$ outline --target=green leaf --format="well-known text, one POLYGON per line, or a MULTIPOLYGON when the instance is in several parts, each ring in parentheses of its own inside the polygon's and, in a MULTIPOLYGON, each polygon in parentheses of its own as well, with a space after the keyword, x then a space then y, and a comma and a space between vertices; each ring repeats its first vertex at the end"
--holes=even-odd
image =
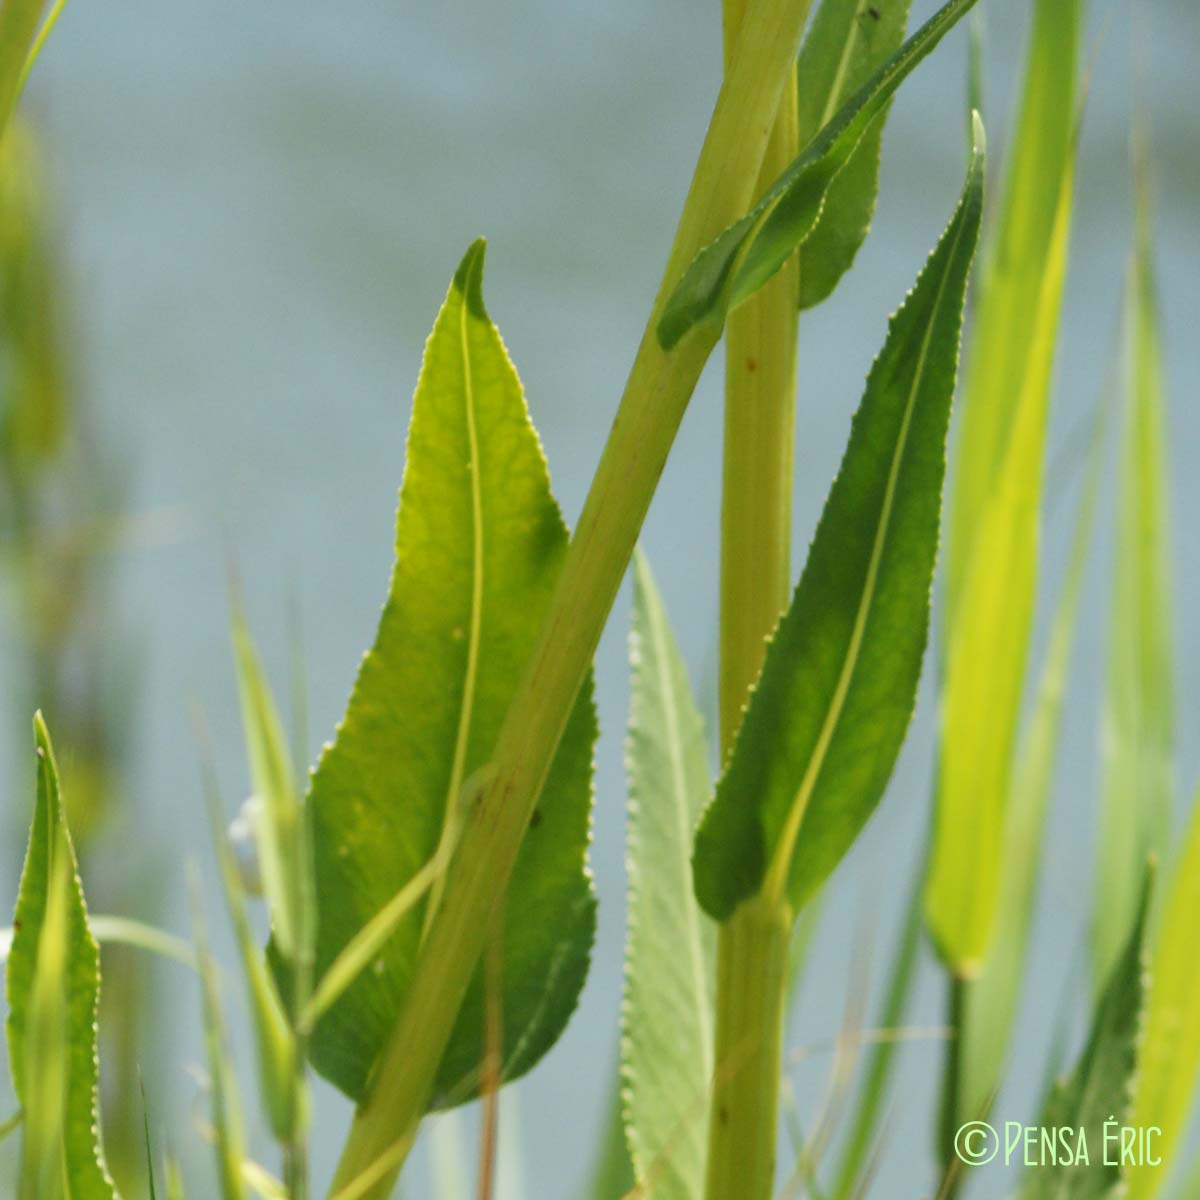
POLYGON ((979 976, 963 983, 963 1006, 957 1042, 954 1128, 967 1121, 985 1119, 1001 1081, 1021 990, 1036 899, 1044 825, 1053 782, 1070 662, 1103 465, 1101 419, 1093 435, 1089 468, 1076 519, 1071 553, 1032 710, 1013 771, 1005 836, 1002 891, 995 935, 979 976))
MULTIPOLYGON (((566 550, 567 532, 550 491, 546 465, 514 368, 482 302, 483 242, 466 252, 429 339, 414 401, 396 531, 396 565, 374 646, 362 663, 346 715, 315 771, 310 794, 318 902, 317 979, 347 945, 431 860, 456 846, 467 782, 482 772, 540 626, 566 550)), ((590 680, 573 710, 503 901, 504 1078, 511 1079, 527 1071, 556 1040, 573 1010, 588 967, 596 907, 586 868, 595 719, 590 680)), ((311 1055, 318 1069, 353 1098, 362 1098, 373 1062, 391 1030, 415 969, 424 931, 440 896, 440 874, 427 901, 406 914, 370 969, 359 976, 315 1027, 311 1055)), ((433 1107, 444 1107, 473 1097, 485 1051, 483 977, 478 969, 438 1072, 433 1107)))
POLYGON ((200 974, 205 1047, 209 1076, 210 1103, 214 1136, 213 1141, 221 1200, 246 1200, 246 1187, 243 1177, 245 1154, 240 1101, 235 1070, 232 1063, 223 1016, 217 968, 209 949, 201 896, 199 874, 193 871, 190 880, 195 952, 200 974))
MULTIPOLYGON (((97 1038, 96 1025, 100 979, 98 947, 91 934, 72 843, 65 822, 58 772, 47 727, 38 713, 34 722, 37 752, 37 802, 14 917, 14 934, 7 967, 8 1043, 14 1087, 25 1114, 26 1151, 42 1130, 53 1125, 55 1146, 50 1147, 62 1170, 54 1172, 55 1195, 60 1184, 72 1200, 114 1200, 117 1194, 106 1168, 99 1135, 97 1038), (56 1107, 47 1088, 58 1088, 56 1107)), ((51 1193, 43 1190, 37 1196, 49 1200, 51 1193)))
POLYGON ((1126 316, 1128 368, 1122 436, 1116 546, 1113 571, 1107 688, 1102 719, 1103 789, 1093 946, 1096 979, 1104 978, 1135 915, 1140 865, 1150 853, 1161 857, 1167 849, 1173 797, 1174 688, 1169 521, 1169 463, 1160 325, 1145 180, 1141 179, 1137 240, 1128 291, 1126 316))
POLYGON ((307 859, 304 812, 300 804, 284 730, 252 639, 240 612, 235 609, 232 632, 243 723, 253 786, 262 806, 262 818, 254 824, 264 894, 268 902, 274 945, 291 964, 311 955, 310 866, 307 859))
MULTIPOLYGON (((1175 868, 1153 952, 1150 987, 1131 1122, 1140 1129, 1156 1126, 1163 1132, 1154 1149, 1165 1165, 1138 1164, 1129 1171, 1127 1200, 1150 1200, 1165 1183, 1174 1160, 1172 1152, 1187 1127, 1200 1076, 1200 956, 1196 952, 1196 924, 1200 906, 1200 789, 1197 790, 1187 843, 1175 868)), ((1195 1188, 1186 1188, 1179 1195, 1196 1195, 1195 1188)))
POLYGON ((621 1200, 636 1186, 624 1128, 624 1119, 619 1070, 613 1070, 613 1079, 603 1111, 601 1134, 582 1194, 588 1200, 621 1200))
POLYGON ((650 1200, 688 1200, 703 1191, 709 1095, 713 1078, 716 927, 700 909, 692 892, 690 858, 695 826, 711 793, 705 732, 666 613, 645 557, 635 556, 631 715, 625 756, 629 781, 628 846, 629 902, 622 1021, 622 1073, 625 1128, 640 1194, 650 1200))
POLYGON ((290 1139, 305 1115, 306 1101, 297 1073, 298 1051, 286 1014, 284 1005, 252 929, 236 862, 226 833, 214 770, 207 768, 204 780, 210 827, 228 913, 232 924, 250 1011, 259 1075, 259 1096, 273 1133, 280 1140, 290 1139))
POLYGON ((1141 898, 1133 927, 1097 1003, 1087 1044, 1071 1075, 1053 1088, 1039 1122, 1042 1128, 1069 1131, 1071 1147, 1078 1147, 1086 1137, 1087 1155, 1062 1156, 1055 1164, 1038 1165, 1027 1170, 1024 1200, 1096 1200, 1113 1195, 1121 1179, 1119 1140, 1105 1144, 1105 1127, 1118 1129, 1127 1122, 1130 1096, 1138 1061, 1138 1042, 1145 998, 1144 944, 1154 871, 1150 867, 1144 872, 1141 898))
POLYGON ((696 892, 707 912, 724 921, 739 903, 763 890, 769 903, 784 899, 797 909, 816 891, 846 852, 882 796, 911 717, 927 636, 930 584, 936 554, 946 431, 954 388, 965 288, 980 228, 985 153, 980 123, 961 202, 908 299, 891 321, 883 350, 872 368, 837 479, 832 487, 793 601, 768 648, 765 664, 717 792, 697 835, 694 861, 696 892))
MULTIPOLYGON (((825 0, 813 18, 799 55, 799 145, 809 144, 843 104, 902 44, 911 0, 896 0, 882 5, 861 0, 825 0)), ((805 241, 801 257, 801 308, 813 307, 828 297, 849 268, 867 235, 877 199, 882 134, 888 113, 885 106, 831 184, 816 225, 805 241)))
POLYGON ((1045 433, 1070 224, 1076 120, 1076 71, 1081 27, 1080 0, 1037 0, 1024 96, 996 240, 984 265, 967 370, 952 502, 948 514, 945 664, 934 848, 926 896, 926 913, 931 933, 944 960, 963 978, 979 969, 990 942, 1001 889, 1005 817, 1035 602, 1045 433))
POLYGON ((661 345, 668 351, 697 324, 722 325, 729 311, 758 290, 811 235, 819 219, 831 185, 882 114, 900 84, 976 1, 950 0, 866 81, 837 111, 750 213, 727 229, 695 258, 668 299, 656 330, 661 345))

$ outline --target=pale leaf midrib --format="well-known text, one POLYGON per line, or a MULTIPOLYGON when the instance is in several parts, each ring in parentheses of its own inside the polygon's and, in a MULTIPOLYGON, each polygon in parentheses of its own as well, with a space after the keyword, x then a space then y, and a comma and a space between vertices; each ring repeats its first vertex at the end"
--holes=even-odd
POLYGON ((764 891, 770 903, 781 903, 786 894, 793 851, 803 819, 840 720, 858 660, 873 599, 884 546, 888 536, 900 469, 905 453, 918 390, 924 375, 933 334, 942 306, 946 287, 966 223, 959 220, 953 241, 947 248, 946 266, 942 274, 924 335, 886 485, 883 505, 850 640, 835 689, 816 743, 790 810, 782 835, 765 880, 764 891))
MULTIPOLYGON (((469 340, 469 306, 464 292, 459 295, 459 335, 463 374, 464 411, 469 453, 468 471, 470 479, 473 535, 471 612, 466 665, 453 760, 436 857, 444 860, 451 850, 458 831, 458 800, 464 777, 475 691, 481 635, 484 578, 483 557, 484 537, 479 452, 475 418, 475 401, 469 340)), ((422 937, 423 942, 440 902, 445 873, 434 884, 425 913, 422 937)))

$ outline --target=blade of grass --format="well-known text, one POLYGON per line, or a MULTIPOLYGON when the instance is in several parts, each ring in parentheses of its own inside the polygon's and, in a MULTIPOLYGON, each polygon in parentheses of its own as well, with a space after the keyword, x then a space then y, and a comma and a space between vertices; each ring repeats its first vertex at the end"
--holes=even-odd
MULTIPOLYGON (((1200 1069, 1200 956, 1195 951, 1196 916, 1200 911, 1200 792, 1197 788, 1188 839, 1175 866, 1153 952, 1149 997, 1130 1124, 1143 1129, 1155 1127, 1162 1131, 1154 1150, 1161 1162, 1142 1161, 1132 1166, 1127 1175, 1128 1200, 1149 1200, 1161 1190, 1175 1161, 1174 1151, 1187 1127, 1188 1117, 1194 1106, 1200 1069)), ((1195 1195, 1195 1189, 1186 1189, 1181 1195, 1195 1195)))
POLYGON ((1108 675, 1102 726, 1103 789, 1093 927, 1094 978, 1098 985, 1106 978, 1136 915, 1140 865, 1150 853, 1162 857, 1167 849, 1173 797, 1174 688, 1169 521, 1169 468, 1160 325, 1153 258, 1148 171, 1144 147, 1135 153, 1135 183, 1137 190, 1135 247, 1127 293, 1127 377, 1122 435, 1116 547, 1113 573, 1108 675))
MULTIPOLYGON (((846 1127, 849 1131, 830 1193, 832 1200, 848 1200, 863 1183, 870 1166, 870 1151, 877 1138, 880 1119, 893 1072, 898 1040, 882 1040, 869 1051, 869 1064, 859 1088, 857 1103, 846 1127)), ((911 891, 900 933, 890 966, 887 986, 878 1024, 880 1030, 899 1029, 905 1020, 917 974, 923 919, 922 897, 925 862, 923 857, 911 891)))
POLYGON ((205 1044, 208 1065, 217 1172, 221 1200, 246 1200, 247 1195, 242 1170, 245 1154, 237 1082, 228 1047, 215 964, 209 952, 199 873, 193 866, 189 871, 195 951, 200 970, 205 1044))
POLYGON ((1013 771, 1005 843, 1002 892, 995 936, 980 976, 963 982, 963 1007, 955 1058, 957 1071, 950 1111, 946 1113, 947 1135, 969 1120, 984 1120, 1001 1083, 1018 1004, 1035 910, 1044 826, 1052 789, 1081 593, 1092 540, 1096 503, 1103 474, 1106 410, 1103 406, 1095 416, 1088 469, 1078 506, 1066 574, 1062 584, 1041 676, 1013 771))
POLYGON ((5 133, 21 92, 26 64, 36 37, 46 0, 7 0, 0 7, 0 138, 5 133))
POLYGON ((967 369, 952 500, 948 514, 945 621, 945 672, 934 844, 926 895, 927 922, 943 959, 957 975, 978 970, 990 943, 1000 890, 1004 824, 1035 597, 1044 442, 1070 221, 1076 124, 1077 70, 1082 23, 1080 0, 1037 0, 1019 118, 997 232, 984 266, 967 369))

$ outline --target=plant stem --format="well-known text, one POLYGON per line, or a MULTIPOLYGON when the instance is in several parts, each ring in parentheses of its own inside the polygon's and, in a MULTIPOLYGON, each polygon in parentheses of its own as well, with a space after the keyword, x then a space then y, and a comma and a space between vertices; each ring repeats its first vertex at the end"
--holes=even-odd
MULTIPOLYGON (((788 600, 799 282, 799 259, 795 257, 769 284, 730 317, 726 334, 726 391, 721 548, 720 685, 719 701, 722 756, 732 748, 750 688, 760 672, 767 640, 788 600)), ((786 953, 792 921, 791 909, 754 904, 743 907, 720 930, 719 944, 714 1096, 710 1117, 707 1200, 765 1200, 773 1193, 784 1009, 787 990, 786 953)), ((792 66, 755 191, 760 194, 798 153, 797 79, 792 66)), ((745 18, 746 0, 724 0, 723 29, 728 64, 745 18)))
MULTIPOLYGON (((948 1012, 947 1023, 949 1035, 946 1045, 938 1130, 938 1151, 944 1174, 938 1194, 940 1200, 952 1200, 958 1195, 964 1172, 963 1165, 955 1153, 955 1137, 959 1124, 966 1118, 961 1111, 961 1039, 969 983, 953 972, 948 972, 948 1012)), ((980 1113, 979 1120, 987 1115, 980 1113)))
POLYGON ((722 929, 719 942, 716 1029, 717 1054, 709 1138, 706 1190, 707 1200, 767 1200, 773 1193, 778 1129, 778 1105, 789 944, 794 914, 787 905, 769 905, 757 898, 740 907, 722 929))
POLYGON ((685 266, 703 246, 748 209, 810 0, 752 0, 746 27, 719 95, 653 309, 538 640, 501 729, 491 763, 477 778, 466 805, 460 845, 406 1001, 373 1075, 371 1090, 356 1114, 331 1191, 340 1200, 380 1200, 388 1196, 426 1106, 438 1065, 483 946, 490 911, 507 886, 527 825, 612 605, 680 421, 719 331, 699 328, 668 353, 659 346, 655 329, 662 307, 685 266))
POLYGON ((45 0, 6 0, 0 7, 0 138, 4 133, 21 92, 25 67, 38 31, 45 0))

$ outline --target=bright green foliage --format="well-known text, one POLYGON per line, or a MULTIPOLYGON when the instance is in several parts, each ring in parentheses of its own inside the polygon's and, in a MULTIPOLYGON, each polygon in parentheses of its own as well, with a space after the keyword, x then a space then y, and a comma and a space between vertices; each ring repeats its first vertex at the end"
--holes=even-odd
POLYGON ((944 960, 963 976, 979 969, 990 941, 1001 887, 1005 813, 1035 600, 1044 442, 1070 222, 1081 5, 1079 0, 1036 0, 1031 52, 1009 176, 995 241, 983 273, 967 373, 947 546, 945 675, 935 842, 925 906, 931 931, 944 960))
POLYGON ((724 921, 740 902, 763 890, 770 901, 783 898, 797 910, 838 864, 881 798, 911 717, 927 637, 930 585, 937 547, 946 432, 954 389, 965 288, 978 236, 983 194, 983 130, 977 123, 975 147, 961 203, 906 302, 889 323, 887 341, 871 371, 841 467, 826 503, 800 583, 772 642, 724 776, 697 835, 694 864, 697 895, 708 912, 724 921))
POLYGON ((214 1149, 221 1200, 246 1200, 247 1192, 242 1173, 245 1156, 241 1111, 236 1075, 231 1059, 222 1009, 217 968, 209 949, 203 914, 198 874, 191 878, 194 937, 201 987, 205 1045, 209 1076, 210 1105, 214 1138, 214 1149))
POLYGON ((1166 416, 1159 320, 1146 198, 1139 205, 1137 242, 1128 293, 1128 375, 1121 445, 1121 472, 1109 642, 1109 674, 1102 732, 1104 790, 1093 936, 1095 978, 1103 980, 1135 915, 1140 865, 1148 854, 1164 855, 1170 828, 1172 801, 1172 749, 1174 740, 1170 544, 1168 512, 1169 460, 1166 448, 1166 416))
MULTIPOLYGON (((1188 841, 1175 868, 1153 954, 1150 988, 1131 1123, 1141 1127, 1158 1126, 1163 1131, 1155 1149, 1167 1166, 1142 1164, 1129 1171, 1128 1200, 1150 1200, 1165 1181, 1173 1159, 1172 1152, 1185 1128, 1193 1105, 1200 1068, 1200 955, 1196 951, 1196 922, 1200 907, 1200 792, 1198 788, 1188 841)), ((1194 1196, 1194 1188, 1179 1193, 1194 1196)))
MULTIPOLYGON (((899 47, 903 40, 911 0, 872 5, 865 0, 825 0, 813 18, 799 56, 799 145, 809 144, 843 104, 899 47)), ((813 307, 828 297, 851 265, 869 230, 877 197, 882 134, 887 115, 885 106, 829 188, 818 222, 806 240, 801 257, 801 308, 813 307)))
POLYGON ((670 350, 692 327, 706 322, 721 326, 730 310, 756 292, 814 232, 832 184, 880 118, 898 87, 976 1, 950 0, 865 82, 837 111, 750 213, 727 229, 694 259, 665 306, 656 332, 663 347, 670 350))
MULTIPOLYGON (((316 962, 318 979, 347 943, 435 856, 456 844, 465 784, 485 763, 539 628, 566 548, 567 533, 551 494, 546 466, 517 377, 481 297, 484 247, 480 241, 464 257, 429 339, 414 401, 396 531, 396 565, 374 647, 364 659, 345 718, 315 771, 310 795, 319 919, 316 962)), ((504 1076, 510 1079, 529 1069, 557 1038, 572 1011, 587 969, 595 918, 592 888, 586 872, 592 753, 596 729, 590 683, 574 708, 505 896, 497 898, 497 916, 503 915, 503 982, 504 1076)), ((436 884, 427 903, 410 912, 371 968, 359 977, 315 1027, 311 1056, 319 1070, 355 1099, 363 1095, 369 1071, 391 1028, 412 977, 429 912, 441 894, 436 884)), ((439 1107, 471 1098, 484 1052, 484 995, 478 970, 438 1073, 434 1104, 439 1107)))
MULTIPOLYGON (((60 1189, 73 1200, 114 1200, 117 1194, 106 1169, 98 1131, 98 1073, 96 1023, 100 979, 98 948, 88 928, 87 912, 70 836, 65 824, 58 772, 48 731, 39 713, 35 718, 38 798, 14 916, 14 936, 7 966, 8 1046, 15 1091, 25 1111, 25 1137, 47 1148, 39 1133, 53 1126, 56 1135, 49 1149, 61 1164, 61 1176, 53 1179, 54 1192, 34 1191, 39 1200, 50 1200, 60 1189)), ((25 1161, 31 1148, 27 1139, 25 1161)))
POLYGON ((1071 1075, 1054 1086, 1039 1121, 1041 1128, 1071 1130, 1071 1145, 1075 1147, 1079 1136, 1086 1136, 1088 1155, 1027 1169, 1023 1200, 1095 1200, 1112 1195, 1121 1178, 1119 1138, 1105 1147, 1104 1133, 1107 1122, 1111 1131, 1127 1123, 1130 1095, 1138 1063, 1138 1043, 1146 991, 1144 950, 1154 870, 1146 869, 1135 923, 1097 1003, 1087 1043, 1071 1075))
POLYGON ((242 885, 224 827, 220 802, 213 775, 211 771, 206 773, 205 786, 212 835, 227 907, 241 964, 254 1035, 259 1073, 259 1095, 276 1138, 288 1139, 294 1131, 297 1118, 303 1114, 303 1097, 298 1094, 295 1044, 277 988, 251 927, 242 885))
POLYGON ((993 941, 979 976, 962 984, 964 990, 961 1022, 957 1040, 954 1127, 966 1121, 984 1119, 1000 1083, 1020 994, 1035 906, 1043 829, 1051 792, 1071 656, 1101 474, 1103 440, 1098 427, 1094 437, 1088 476, 1079 506, 1071 553, 1032 710, 1012 775, 1005 843, 1001 900, 993 941))
POLYGON ((710 1089, 713 1077, 716 927, 697 905, 691 886, 691 850, 695 827, 711 792, 705 733, 662 602, 645 557, 635 555, 631 713, 626 758, 629 780, 628 851, 629 895, 622 1047, 625 1127, 640 1193, 649 1200, 688 1200, 702 1191, 710 1089))

